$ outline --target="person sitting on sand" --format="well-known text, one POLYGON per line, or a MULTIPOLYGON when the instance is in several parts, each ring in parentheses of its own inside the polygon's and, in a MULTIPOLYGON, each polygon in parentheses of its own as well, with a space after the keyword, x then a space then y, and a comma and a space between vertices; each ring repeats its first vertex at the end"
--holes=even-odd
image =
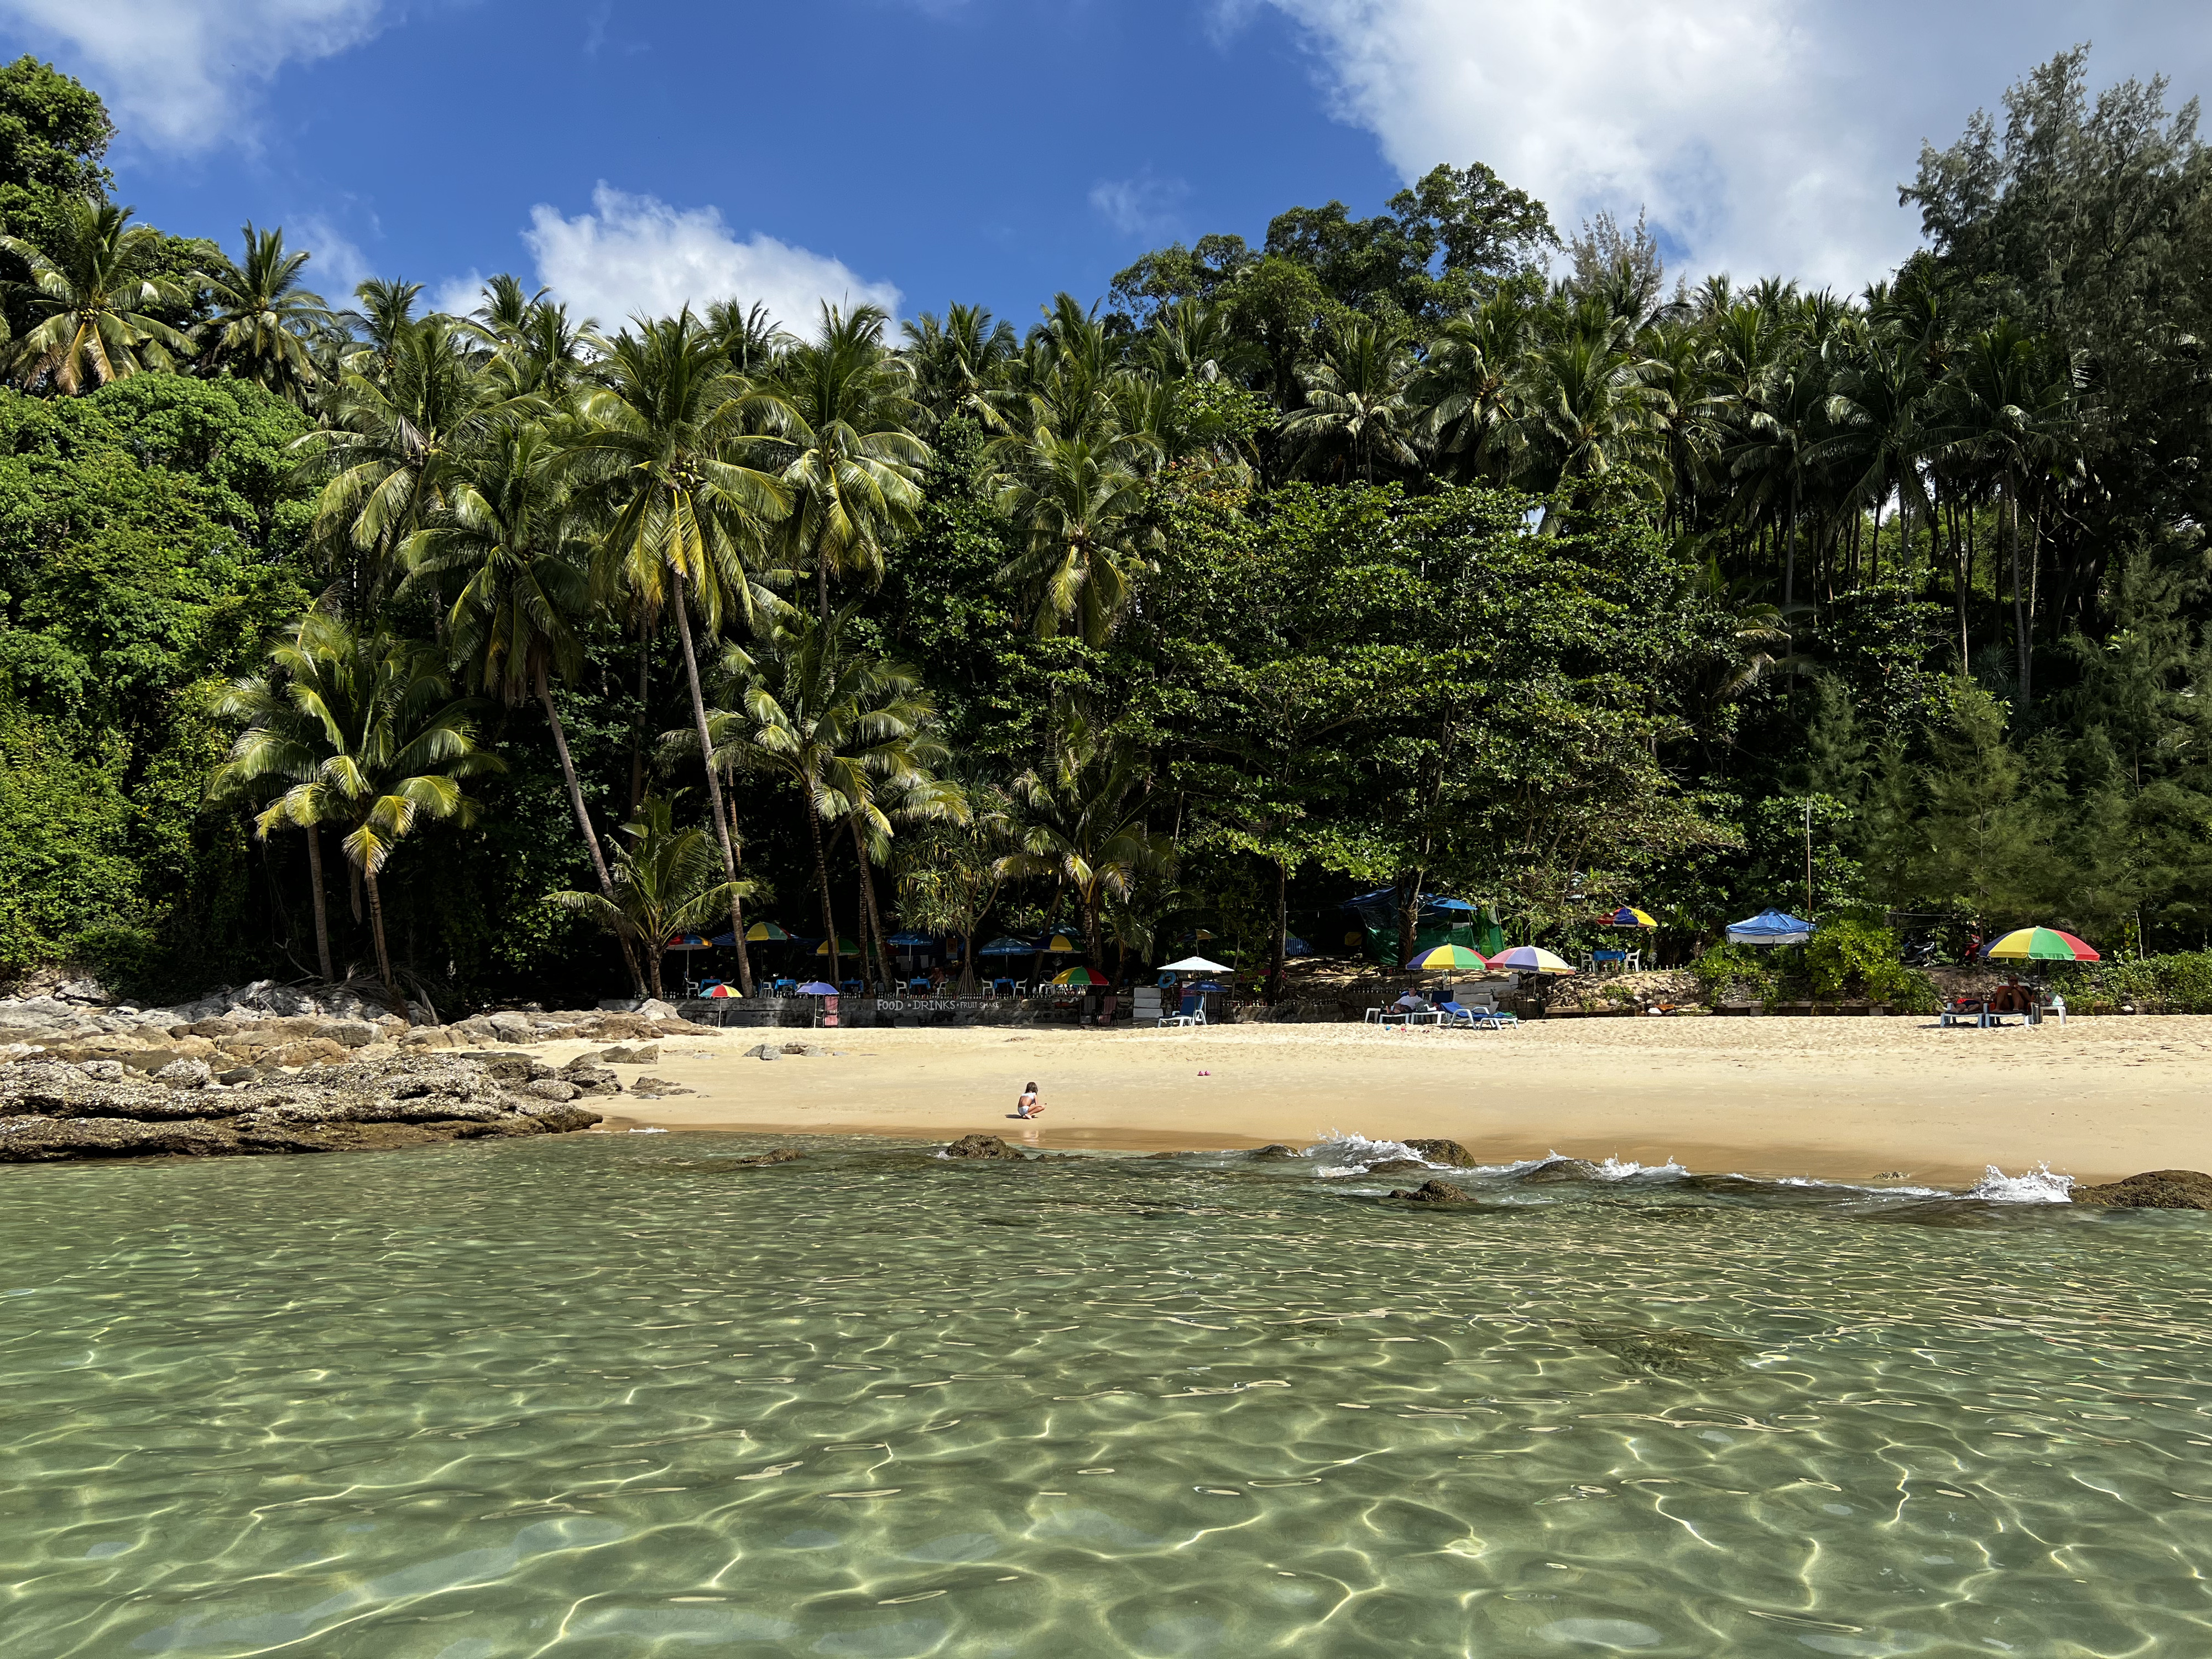
POLYGON ((1030 1081, 1018 1099, 1014 1116, 1018 1119, 1031 1119, 1042 1115, 1042 1109, 1039 1099, 1038 1086, 1035 1081, 1030 1081))

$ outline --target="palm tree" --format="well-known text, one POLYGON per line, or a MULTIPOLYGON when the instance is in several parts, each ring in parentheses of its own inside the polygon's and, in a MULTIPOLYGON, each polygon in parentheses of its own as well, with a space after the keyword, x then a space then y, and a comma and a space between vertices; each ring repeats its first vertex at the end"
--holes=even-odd
POLYGON ((216 313, 199 331, 206 362, 301 404, 319 379, 310 343, 332 326, 331 314, 322 297, 302 286, 302 272, 311 256, 306 252, 287 253, 281 228, 259 232, 250 220, 243 228, 244 260, 236 265, 226 259, 206 276, 216 313))
POLYGON ((2065 458, 2074 430, 2073 399, 2077 372, 2072 362, 2006 318, 1967 340, 1947 378, 1939 439, 1948 450, 1989 471, 2000 482, 2008 537, 2021 704, 2024 709, 2032 703, 2033 643, 2021 562, 2021 499, 2029 477, 2048 471, 2065 458))
POLYGON ((458 699, 434 650, 380 633, 362 636, 328 613, 313 612, 272 653, 270 672, 235 683, 220 703, 222 712, 250 722, 234 746, 221 779, 289 778, 295 781, 255 820, 258 835, 286 823, 310 830, 328 824, 343 831, 342 847, 367 891, 380 976, 397 1010, 402 1007, 386 940, 379 876, 398 843, 424 818, 473 823, 475 805, 461 791, 460 779, 505 767, 476 741, 473 702, 458 699))
POLYGON ((1163 545, 1160 532, 1139 525, 1147 496, 1145 481, 1122 457, 1121 446, 1110 441, 1102 446, 1080 437, 1064 440, 1047 431, 1020 451, 1020 471, 1001 480, 995 495, 999 506, 1024 533, 1024 547, 998 574, 1032 596, 1035 632, 1049 638, 1073 619, 1086 642, 1103 645, 1130 602, 1137 576, 1146 567, 1146 550, 1163 545))
POLYGON ((773 378, 775 453, 781 459, 781 478, 793 504, 783 530, 796 568, 811 567, 816 577, 818 619, 829 618, 830 576, 858 574, 880 581, 884 535, 911 526, 921 501, 918 477, 932 452, 909 428, 917 416, 906 364, 882 344, 888 315, 881 307, 864 304, 848 315, 823 302, 818 341, 794 344, 780 356, 773 378))
POLYGON ((1546 439, 1560 483, 1625 471, 1650 480, 1643 465, 1651 455, 1654 421, 1647 386, 1650 366, 1635 350, 1632 331, 1599 301, 1586 301, 1556 320, 1531 364, 1528 423, 1546 439))
MULTIPOLYGON (((446 640, 454 659, 468 665, 479 691, 515 707, 533 697, 545 714, 575 820, 604 897, 614 902, 615 888, 586 805, 551 686, 553 676, 571 679, 582 666, 583 649, 574 626, 589 603, 583 528, 573 508, 562 474, 563 454, 540 425, 516 423, 505 426, 457 469, 440 523, 411 534, 401 550, 410 572, 402 590, 453 574, 465 580, 446 617, 446 640)), ((644 995, 643 979, 627 938, 617 933, 635 989, 644 995)))
POLYGON ((935 710, 912 668, 849 648, 847 633, 854 611, 850 605, 825 622, 798 613, 777 620, 756 653, 732 647, 723 665, 739 691, 738 711, 715 713, 708 725, 713 769, 744 768, 781 778, 799 790, 805 804, 831 976, 836 978, 840 957, 823 825, 840 823, 850 829, 860 861, 861 908, 859 926, 881 954, 880 921, 875 913, 870 864, 879 860, 871 838, 892 834, 892 809, 915 805, 925 817, 932 809, 932 769, 945 753, 927 732, 935 710))
POLYGON ((621 939, 626 957, 641 953, 647 963, 652 997, 663 996, 663 964, 669 940, 684 933, 703 929, 753 889, 751 882, 714 882, 715 849, 697 828, 674 829, 670 802, 655 797, 646 801, 622 833, 630 838, 630 846, 616 850, 611 893, 561 891, 550 895, 553 902, 592 916, 621 939))
POLYGON ((1411 394, 1423 405, 1420 428, 1441 473, 1462 482, 1480 478, 1501 483, 1510 477, 1525 441, 1516 416, 1522 373, 1529 346, 1529 313, 1512 292, 1499 292, 1480 306, 1449 319, 1430 345, 1427 362, 1411 394))
POLYGON ((1328 331, 1319 357, 1304 373, 1304 406, 1286 416, 1282 430, 1309 468, 1317 461, 1338 481, 1354 474, 1372 483, 1378 468, 1413 468, 1419 459, 1407 441, 1417 415, 1408 395, 1416 368, 1410 342, 1396 325, 1354 315, 1328 331))
POLYGON ((129 224, 132 209, 82 199, 66 204, 66 231, 52 255, 15 236, 0 236, 0 246, 30 266, 31 281, 16 286, 27 305, 44 317, 21 340, 15 356, 17 377, 26 386, 45 381, 72 395, 143 371, 172 368, 172 353, 189 356, 192 344, 185 335, 149 312, 189 305, 190 296, 180 284, 160 274, 164 246, 162 234, 149 226, 129 224))
POLYGON ((1026 770, 1012 785, 1015 851, 1004 855, 995 867, 1007 877, 1050 879, 1075 897, 1082 920, 1089 966, 1103 975, 1106 969, 1101 915, 1109 899, 1127 899, 1140 877, 1170 866, 1175 851, 1169 837, 1150 830, 1146 817, 1146 774, 1139 758, 1127 745, 1112 741, 1079 709, 1065 711, 1054 733, 1053 758, 1045 769, 1026 770))
POLYGON ((300 438, 298 447, 319 458, 329 473, 318 502, 316 529, 347 586, 349 611, 368 604, 395 566, 399 545, 446 510, 446 489, 456 466, 508 406, 498 386, 473 368, 465 349, 468 336, 451 319, 434 315, 416 320, 399 319, 388 340, 349 356, 323 427, 300 438))
MULTIPOLYGON (((603 594, 620 588, 647 616, 672 608, 681 641, 696 738, 704 759, 714 755, 690 614, 696 605, 709 638, 719 636, 726 614, 750 622, 776 603, 755 578, 770 526, 789 510, 789 493, 775 477, 738 459, 755 440, 773 404, 732 372, 720 346, 687 307, 677 318, 640 322, 613 341, 601 370, 605 384, 585 401, 586 425, 570 442, 581 464, 597 472, 593 489, 611 518, 598 550, 596 586, 603 594)), ((716 769, 708 763, 706 781, 727 886, 737 882, 736 860, 716 769)), ((739 941, 741 980, 749 979, 738 892, 729 893, 732 927, 739 941)))
POLYGON ((1006 371, 1020 350, 1011 323, 994 320, 988 308, 953 303, 942 320, 931 313, 902 324, 903 353, 914 373, 915 400, 933 427, 956 416, 968 416, 986 430, 1004 430, 1006 371))

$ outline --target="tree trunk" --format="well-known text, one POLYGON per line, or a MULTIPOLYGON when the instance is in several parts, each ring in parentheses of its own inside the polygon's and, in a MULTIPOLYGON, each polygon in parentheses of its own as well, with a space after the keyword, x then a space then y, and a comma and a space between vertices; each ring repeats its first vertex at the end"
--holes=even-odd
POLYGON ((648 623, 640 622, 637 717, 632 744, 629 812, 634 817, 643 802, 645 780, 645 744, 650 725, 649 684, 652 649, 652 630, 648 623))
POLYGON ((363 871, 379 973, 389 1001, 396 1006, 395 1012, 404 1010, 404 1003, 399 997, 387 950, 379 883, 374 872, 363 871))
POLYGON ((1794 602, 1794 582, 1797 540, 1796 532, 1798 484, 1793 471, 1791 483, 1790 520, 1785 534, 1784 593, 1783 610, 1786 613, 1792 608, 1794 602))
POLYGON ((650 981, 650 994, 654 1000, 663 1000, 664 980, 662 975, 665 951, 660 949, 648 946, 647 952, 647 962, 650 981))
POLYGON ((975 992, 974 933, 972 929, 961 935, 963 947, 960 977, 957 982, 957 994, 963 998, 972 997, 975 992))
POLYGON ((312 889, 312 903, 319 972, 325 983, 335 979, 331 952, 319 824, 312 823, 306 827, 312 889))
POLYGON ((827 972, 827 983, 840 983, 838 942, 820 819, 810 795, 802 799, 809 826, 825 935, 827 972))
POLYGON ((817 620, 826 625, 830 617, 830 605, 828 562, 821 550, 817 549, 817 620))
POLYGON ((859 860, 861 919, 864 928, 864 955, 871 945, 874 952, 877 981, 889 988, 893 982, 892 967, 881 922, 872 878, 872 866, 857 814, 848 820, 859 860))
POLYGON ((1265 995, 1267 1003, 1271 1006, 1277 1005, 1281 998, 1286 947, 1286 908, 1287 862, 1279 856, 1274 861, 1278 878, 1271 957, 1265 995))
MULTIPOLYGON (((602 896, 611 903, 615 902, 615 889, 584 799, 565 734, 565 729, 550 694, 549 678, 544 663, 538 668, 536 690, 548 720, 573 811, 592 862, 602 896)), ((626 935, 616 933, 635 993, 642 999, 647 989, 633 947, 626 935)))
MULTIPOLYGON (((716 768, 697 669, 684 580, 680 571, 673 573, 677 617, 690 698, 708 791, 711 813, 716 830, 726 881, 734 884, 738 879, 735 855, 716 768)), ((733 933, 742 936, 743 924, 738 898, 733 891, 730 902, 730 915, 733 933)))
POLYGON ((1082 908, 1086 953, 1086 964, 1103 979, 1109 977, 1105 962, 1103 929, 1096 898, 1085 896, 1079 892, 1079 900, 1082 908))
MULTIPOLYGON (((750 954, 743 924, 742 899, 738 899, 734 907, 739 926, 733 934, 734 947, 737 952, 740 994, 749 999, 754 994, 754 979, 750 962, 750 954)), ((729 804, 730 831, 735 860, 742 867, 743 844, 738 835, 733 801, 729 804)))
POLYGON ((1401 876, 1398 881, 1398 948, 1396 960, 1390 965, 1393 969, 1401 969, 1404 963, 1412 960, 1415 953, 1420 895, 1425 872, 1418 869, 1401 876))
POLYGON ((2021 706, 2024 713, 2032 704, 2032 646, 2023 587, 2020 551, 2019 504, 2015 488, 2007 489, 2009 525, 2009 557, 2021 706))

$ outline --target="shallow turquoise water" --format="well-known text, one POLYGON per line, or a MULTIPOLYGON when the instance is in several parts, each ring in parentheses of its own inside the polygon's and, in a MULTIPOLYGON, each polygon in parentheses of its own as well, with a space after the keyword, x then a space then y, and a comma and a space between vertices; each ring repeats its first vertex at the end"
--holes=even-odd
POLYGON ((487 1659, 519 1656, 1291 1655, 2194 1654, 2212 1651, 2212 1302, 2205 1218, 1905 1199, 1679 1176, 1553 1180, 1558 1170, 1470 1177, 1482 1205, 1430 1213, 1378 1203, 1391 1178, 1318 1178, 1322 1161, 1084 1159, 1006 1169, 847 1142, 783 1168, 737 1170, 737 1137, 574 1137, 403 1154, 0 1171, 0 1653, 487 1659))

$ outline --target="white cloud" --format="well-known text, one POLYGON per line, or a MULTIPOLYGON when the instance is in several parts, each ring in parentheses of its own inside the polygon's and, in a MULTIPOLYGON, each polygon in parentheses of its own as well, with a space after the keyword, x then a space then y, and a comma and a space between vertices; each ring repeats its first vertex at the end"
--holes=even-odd
POLYGON ((375 273, 363 251, 325 217, 312 216, 293 221, 286 227, 288 251, 307 251, 312 256, 302 275, 307 286, 341 309, 349 301, 357 285, 375 273))
POLYGON ((367 40, 379 26, 380 0, 0 0, 0 20, 58 45, 67 66, 81 70, 112 106, 125 141, 191 152, 251 138, 252 93, 289 62, 328 58, 367 40))
POLYGON ((1151 238, 1170 229, 1180 204, 1189 193, 1189 186, 1182 179, 1164 180, 1143 175, 1119 180, 1103 180, 1094 185, 1089 195, 1090 204, 1124 236, 1151 238))
POLYGON ((1632 215, 1641 206, 1694 270, 1732 269, 1741 277, 1775 269, 1853 289, 1910 250, 1916 224, 1896 207, 1894 180, 1909 169, 1917 136, 1882 132, 1885 100, 1869 109, 1847 57, 1804 0, 1267 0, 1309 32, 1340 117, 1375 132, 1389 162, 1410 179, 1439 161, 1481 160, 1547 202, 1564 231, 1602 207, 1632 215))
POLYGON ((722 298, 763 302, 778 320, 796 331, 810 331, 823 300, 844 307, 872 301, 896 315, 901 290, 888 283, 864 281, 842 262, 759 234, 740 241, 714 207, 678 210, 653 197, 622 192, 601 182, 593 191, 593 211, 568 219, 550 204, 535 207, 524 240, 537 260, 538 280, 578 313, 597 317, 607 328, 617 328, 632 315, 671 315, 687 303, 698 309, 722 298))

